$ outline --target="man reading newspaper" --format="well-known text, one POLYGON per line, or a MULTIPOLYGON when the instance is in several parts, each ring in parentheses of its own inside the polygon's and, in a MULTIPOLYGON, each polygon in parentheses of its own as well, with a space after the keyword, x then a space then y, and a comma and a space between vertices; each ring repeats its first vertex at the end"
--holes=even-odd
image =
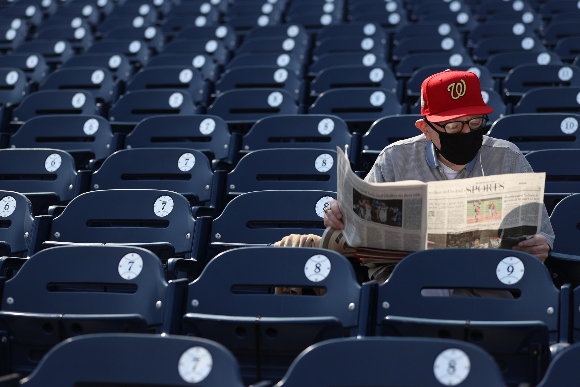
MULTIPOLYGON (((411 180, 426 182, 450 180, 517 173, 533 172, 531 167, 517 147, 510 142, 486 136, 484 129, 488 120, 487 115, 494 110, 485 104, 481 95, 481 89, 478 77, 472 72, 447 70, 428 77, 422 84, 420 101, 422 119, 416 121, 416 127, 423 133, 415 137, 395 142, 383 149, 365 179, 368 183, 397 182, 411 180)), ((539 232, 531 237, 516 244, 511 248, 532 254, 543 262, 547 257, 554 240, 554 235, 546 209, 542 204, 539 232)), ((324 226, 340 230, 344 230, 343 215, 336 200, 332 202, 325 211, 324 226)), ((381 281, 387 280, 393 268, 392 264, 367 263, 369 277, 381 281)), ((484 204, 496 209, 493 214, 486 212, 486 216, 496 216, 497 203, 490 199, 488 203, 472 202, 473 223, 484 220, 481 207, 484 204)), ((396 203, 386 203, 388 222, 398 222, 400 207, 396 203)), ((292 234, 276 244, 300 246, 299 237, 292 234)), ((474 240, 458 243, 476 243, 474 240)))

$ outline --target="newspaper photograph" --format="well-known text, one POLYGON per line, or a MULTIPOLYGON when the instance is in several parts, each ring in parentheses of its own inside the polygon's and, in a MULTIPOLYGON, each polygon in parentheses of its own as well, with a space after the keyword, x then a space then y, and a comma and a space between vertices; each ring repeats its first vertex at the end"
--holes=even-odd
POLYGON ((358 177, 352 170, 347 157, 341 149, 337 148, 338 163, 337 174, 337 201, 342 213, 345 229, 338 233, 333 230, 332 235, 321 241, 321 245, 339 237, 342 250, 353 249, 360 254, 369 257, 377 254, 361 254, 362 248, 406 252, 438 248, 458 247, 465 248, 502 248, 509 249, 524 239, 535 235, 540 229, 544 189, 545 173, 519 173, 430 182, 408 181, 381 183, 369 183, 358 177))

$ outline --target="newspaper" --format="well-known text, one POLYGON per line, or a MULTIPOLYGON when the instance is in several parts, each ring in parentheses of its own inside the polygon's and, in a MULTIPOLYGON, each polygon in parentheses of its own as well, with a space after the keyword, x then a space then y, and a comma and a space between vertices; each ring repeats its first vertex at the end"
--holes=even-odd
MULTIPOLYGON (((337 170, 337 198, 345 227, 341 234, 331 229, 326 232, 321 241, 321 246, 326 247, 334 239, 345 238, 334 246, 342 244, 343 249, 351 248, 360 255, 363 248, 376 250, 366 255, 372 258, 380 250, 413 252, 419 250, 454 247, 469 248, 509 248, 539 232, 541 222, 545 177, 545 173, 520 173, 431 182, 407 181, 384 183, 370 183, 361 179, 352 171, 347 157, 341 149, 337 148, 338 163, 337 170)), ((388 262, 390 257, 384 257, 388 262)))

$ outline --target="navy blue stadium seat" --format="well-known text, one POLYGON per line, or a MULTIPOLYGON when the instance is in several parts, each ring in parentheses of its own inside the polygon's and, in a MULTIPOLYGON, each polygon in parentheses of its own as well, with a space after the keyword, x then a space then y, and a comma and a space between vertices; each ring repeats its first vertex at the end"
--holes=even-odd
POLYGON ((517 102, 522 95, 533 88, 542 87, 580 87, 580 68, 575 66, 567 65, 550 65, 528 64, 522 64, 513 68, 502 82, 503 93, 508 101, 517 102))
POLYGON ((579 7, 573 2, 562 0, 554 0, 540 4, 539 12, 543 19, 548 20, 552 20, 559 15, 565 14, 578 13, 579 7))
POLYGON ((576 344, 562 350, 562 352, 556 355, 552 360, 548 368, 544 377, 537 387, 573 387, 578 376, 578 369, 577 365, 580 360, 580 344, 576 344))
POLYGON ((562 62, 558 56, 552 52, 546 51, 539 53, 526 51, 524 52, 520 51, 518 52, 505 52, 491 55, 485 63, 485 67, 487 67, 493 77, 503 79, 512 69, 518 65, 527 63, 532 64, 540 64, 544 65, 553 64, 562 65, 562 62))
POLYGON ((152 58, 148 65, 152 67, 175 66, 192 66, 200 71, 205 79, 212 81, 216 81, 219 74, 219 65, 213 61, 211 57, 207 54, 189 54, 185 53, 181 54, 174 54, 170 53, 166 54, 162 53, 152 58))
POLYGON ((471 55, 474 61, 482 63, 488 60, 492 55, 507 52, 533 52, 538 53, 546 51, 546 48, 538 37, 524 36, 526 37, 516 36, 506 36, 502 37, 494 37, 481 39, 472 50, 471 55))
POLYGON ((13 29, 10 24, 6 23, 7 24, 0 25, 0 52, 4 52, 3 53, 11 51, 18 46, 25 40, 26 36, 24 32, 13 29))
POLYGON ((369 67, 378 66, 383 67, 387 67, 387 59, 383 56, 378 56, 373 53, 362 52, 339 53, 322 55, 308 67, 308 76, 313 77, 322 70, 330 67, 339 66, 357 66, 361 65, 369 67))
POLYGON ((484 2, 475 8, 475 13, 480 20, 488 20, 499 14, 509 16, 508 20, 519 21, 526 12, 533 14, 535 14, 535 10, 527 1, 513 2, 487 1, 489 2, 484 2))
POLYGON ((148 66, 142 69, 129 80, 124 91, 129 92, 138 90, 165 89, 177 89, 189 92, 195 104, 204 106, 208 103, 209 83, 204 80, 201 72, 192 66, 179 66, 165 66, 161 67, 153 66, 148 66))
POLYGON ((50 247, 65 243, 118 243, 142 246, 156 252, 162 252, 166 258, 179 257, 189 258, 192 252, 193 230, 195 221, 192 216, 191 207, 186 198, 176 192, 151 189, 122 189, 114 190, 92 191, 79 195, 69 203, 61 214, 53 219, 47 239, 38 247, 50 247))
POLYGON ((279 380, 297 355, 308 346, 322 340, 347 336, 356 336, 359 326, 359 310, 364 308, 361 287, 357 282, 350 261, 333 251, 310 248, 250 247, 227 251, 211 260, 199 278, 190 284, 188 290, 186 313, 183 318, 182 333, 218 341, 232 351, 238 360, 245 383, 250 383, 259 380, 279 380), (319 297, 268 293, 274 286, 325 289, 326 295, 319 297), (261 270, 275 264, 276 270, 261 270))
POLYGON ((281 89, 265 88, 261 89, 236 89, 226 91, 219 95, 207 109, 207 113, 219 116, 227 122, 230 126, 231 132, 237 129, 230 125, 236 123, 244 125, 251 125, 260 119, 270 115, 289 114, 295 114, 300 113, 299 108, 295 102, 293 96, 285 90, 281 89))
MULTIPOLYGON (((58 13, 48 20, 51 20, 57 18, 64 18, 68 24, 68 22, 72 23, 72 19, 77 18, 82 22, 87 22, 90 26, 95 26, 99 23, 101 16, 108 14, 114 5, 112 1, 108 0, 106 4, 101 8, 97 3, 97 1, 89 0, 75 0, 74 2, 70 2, 59 8, 58 13)), ((78 22, 74 22, 76 27, 78 22)))
POLYGON ((219 117, 210 115, 156 115, 140 121, 131 133, 125 137, 125 148, 163 148, 167 147, 196 149, 202 152, 213 162, 233 163, 232 157, 237 151, 235 141, 229 132, 228 127, 224 120, 219 117))
POLYGON ((353 22, 349 23, 343 23, 329 26, 322 28, 317 32, 315 45, 318 46, 327 38, 334 38, 344 36, 351 36, 358 37, 361 39, 367 37, 377 38, 382 41, 382 40, 387 41, 388 36, 385 32, 380 24, 369 22, 353 22))
POLYGON ((54 67, 61 65, 74 55, 73 47, 68 41, 60 39, 52 39, 48 40, 34 40, 22 43, 14 49, 13 53, 39 54, 43 56, 47 65, 54 67))
POLYGON ((9 107, 13 105, 18 105, 21 100, 27 95, 30 89, 30 86, 23 71, 17 68, 12 68, 0 67, 0 106, 9 107))
MULTIPOLYGON (((176 11, 174 15, 167 17, 161 27, 164 34, 169 41, 182 30, 191 27, 192 25, 203 28, 208 27, 219 27, 221 14, 216 8, 212 8, 208 13, 202 14, 200 12, 194 13, 178 13, 182 7, 188 7, 189 3, 183 3, 178 6, 173 8, 171 12, 176 11)), ((199 9, 200 3, 196 4, 191 4, 191 6, 197 6, 199 9)), ((221 4, 225 4, 227 3, 222 1, 221 4)))
POLYGON ((580 148, 580 138, 577 132, 580 121, 580 115, 563 113, 528 113, 522 114, 508 115, 494 122, 491 127, 489 135, 493 137, 510 141, 519 147, 522 152, 549 149, 576 149, 580 148))
POLYGON ((304 82, 296 72, 289 71, 286 69, 275 66, 265 66, 253 67, 239 67, 231 68, 222 73, 221 77, 215 84, 215 94, 218 95, 229 90, 238 90, 252 88, 278 89, 287 91, 292 96, 295 104, 303 104, 305 88, 304 82))
POLYGON ((542 87, 533 89, 524 94, 518 103, 513 108, 513 113, 517 114, 522 113, 549 113, 553 112, 576 113, 580 113, 580 87, 570 87, 542 87))
POLYGON ((200 108, 195 106, 191 94, 180 89, 160 89, 156 90, 138 90, 126 92, 119 99, 111 108, 109 112, 109 120, 122 123, 136 123, 148 117, 163 114, 167 115, 196 114, 200 112, 200 108))
POLYGON ((291 38, 282 36, 262 37, 258 37, 246 40, 240 46, 237 51, 237 54, 248 53, 264 53, 271 52, 280 53, 280 54, 285 52, 295 54, 298 58, 306 57, 309 41, 305 39, 299 40, 300 36, 299 35, 295 38, 291 38))
POLYGON ((38 32, 35 40, 45 41, 62 40, 68 42, 74 51, 83 52, 93 43, 93 35, 90 29, 83 27, 73 28, 66 26, 47 28, 38 32))
POLYGON ((156 20, 156 16, 152 12, 147 15, 129 14, 118 14, 119 7, 117 7, 115 12, 107 16, 105 20, 97 27, 100 36, 106 36, 115 29, 121 27, 145 28, 154 27, 156 20))
POLYGON ((207 54, 216 62, 221 65, 225 64, 229 60, 231 55, 223 41, 215 38, 202 38, 194 39, 176 38, 164 46, 163 53, 166 54, 187 54, 192 55, 207 54))
POLYGON ((70 154, 59 149, 36 148, 26 149, 0 149, 0 189, 19 192, 27 196, 32 203, 35 214, 46 213, 49 206, 67 203, 75 197, 86 190, 82 174, 76 170, 74 160, 70 154))
MULTIPOLYGON (((555 46, 560 40, 564 38, 576 36, 580 36, 580 33, 576 27, 577 25, 577 21, 564 21, 560 22, 554 22, 545 27, 541 30, 542 38, 545 44, 549 46, 555 46)), ((576 8, 578 12, 580 9, 576 8)))
POLYGON ((396 31, 393 36, 393 43, 396 45, 406 39, 421 37, 429 37, 438 36, 442 39, 445 37, 450 37, 456 40, 462 37, 461 33, 454 25, 443 22, 432 22, 426 21, 421 24, 421 28, 417 28, 417 25, 413 23, 404 26, 396 31))
POLYGON ((482 347, 494 357, 500 366, 504 379, 508 385, 539 382, 548 364, 550 357, 550 344, 568 340, 566 329, 560 330, 560 325, 566 326, 568 309, 566 304, 560 305, 560 292, 554 285, 548 271, 541 261, 529 254, 511 250, 493 249, 436 249, 413 253, 401 261, 395 268, 388 281, 379 286, 377 305, 377 334, 385 336, 401 336, 446 337, 470 342, 482 347), (426 289, 451 289, 457 296, 422 295, 426 289), (494 290, 496 294, 469 298, 472 289, 482 292, 494 290))
POLYGON ((29 200, 21 193, 5 190, 0 190, 0 212, 1 216, 0 225, 0 256, 26 256, 29 247, 33 242, 33 232, 34 222, 32 206, 29 200))
POLYGON ((456 53, 438 52, 440 53, 424 53, 409 55, 403 58, 395 67, 395 75, 399 78, 408 78, 412 76, 415 71, 424 66, 437 64, 447 66, 446 68, 452 68, 462 66, 473 66, 474 64, 470 56, 466 54, 456 53))
POLYGON ((298 24, 292 24, 290 25, 274 25, 270 26, 256 27, 248 31, 245 35, 245 39, 262 38, 264 37, 279 36, 291 38, 296 38, 300 41, 310 41, 310 36, 304 27, 298 24))
POLYGON ((19 122, 23 122, 34 117, 42 115, 68 114, 71 115, 92 115, 100 112, 93 94, 85 90, 44 90, 35 92, 30 94, 23 99, 18 107, 14 109, 12 116, 12 121, 19 122))
POLYGON ((416 15, 417 19, 417 22, 422 24, 426 22, 448 23, 458 29, 461 33, 465 34, 475 28, 478 23, 475 16, 472 12, 466 11, 456 12, 458 13, 445 11, 425 14, 416 15))
MULTIPOLYGON (((186 39, 200 38, 211 39, 217 39, 223 41, 226 48, 231 51, 237 47, 239 38, 233 28, 227 25, 222 25, 215 27, 211 26, 203 27, 194 26, 185 28, 177 33, 177 38, 186 39)), ((248 38, 247 34, 245 38, 248 38)))
POLYGON ((233 171, 228 174, 226 188, 226 194, 231 197, 244 193, 255 191, 274 190, 316 190, 335 191, 337 186, 336 175, 336 150, 305 148, 272 148, 252 151, 241 158, 233 171))
POLYGON ((109 122, 101 116, 89 115, 53 115, 34 117, 24 123, 9 139, 9 148, 39 148, 46 147, 63 150, 73 156, 77 169, 92 169, 117 149, 119 141, 118 135, 112 132, 109 122))
POLYGON ((151 51, 145 42, 135 39, 104 39, 92 44, 86 53, 97 54, 107 53, 112 55, 115 54, 122 54, 127 57, 132 65, 140 67, 146 64, 149 60, 151 55, 151 51))
POLYGON ((457 53, 467 55, 468 53, 463 44, 461 39, 457 39, 447 36, 443 37, 437 36, 425 37, 409 38, 401 40, 392 50, 392 59, 395 61, 399 61, 408 55, 434 53, 446 53, 449 55, 457 53))
POLYGON ((116 80, 127 82, 133 74, 134 69, 128 58, 124 55, 120 53, 86 53, 88 54, 77 55, 69 60, 61 66, 61 69, 72 67, 90 67, 94 66, 104 68, 108 70, 113 75, 116 80))
POLYGON ((580 36, 570 36, 572 37, 567 37, 560 39, 553 49, 554 52, 559 55, 562 60, 567 61, 572 61, 580 52, 580 36))
POLYGON ((191 205, 198 206, 209 206, 214 207, 218 204, 222 194, 218 182, 218 175, 213 173, 209 161, 205 155, 198 150, 179 148, 136 148, 117 151, 107 158, 97 171, 92 174, 91 185, 91 190, 128 189, 159 189, 173 191, 179 193, 188 199, 191 205))
POLYGON ((112 74, 107 68, 93 67, 76 67, 74 68, 60 68, 51 73, 43 79, 39 86, 39 90, 58 90, 81 89, 88 91, 93 95, 98 103, 109 105, 117 99, 118 93, 118 84, 114 79, 112 74))
POLYGON ((12 54, 0 56, 0 67, 12 67, 17 68, 24 72, 27 78, 31 82, 36 83, 40 82, 49 71, 48 66, 44 58, 41 54, 11 53, 12 54))
POLYGON ((543 24, 542 17, 533 11, 526 11, 522 12, 518 11, 514 11, 512 12, 499 12, 488 16, 486 21, 491 22, 506 21, 515 23, 516 22, 521 22, 534 30, 538 31, 543 24))
POLYGON ((488 22, 480 24, 468 33, 467 40, 467 47, 476 47, 480 40, 495 37, 510 37, 517 36, 522 38, 525 37, 536 37, 535 33, 533 29, 521 22, 503 21, 499 21, 495 22, 488 22))
POLYGON ((37 5, 23 4, 14 4, 9 7, 7 7, 0 9, 0 18, 4 18, 13 20, 15 18, 19 18, 24 21, 28 24, 32 26, 37 26, 42 22, 43 16, 41 9, 37 5))
POLYGON ((50 351, 32 375, 22 382, 23 386, 29 387, 53 385, 72 387, 85 383, 96 385, 144 385, 154 383, 168 387, 201 386, 216 387, 220 386, 243 387, 236 359, 223 346, 205 339, 169 335, 163 336, 132 334, 92 334, 67 340, 50 351))
POLYGON ((386 116, 375 121, 361 139, 361 159, 359 163, 360 168, 366 172, 370 170, 379 154, 385 147, 397 141, 416 136, 422 134, 415 126, 415 122, 422 117, 417 114, 405 114, 403 115, 394 115, 386 116))
POLYGON ((397 6, 396 8, 392 5, 370 2, 368 3, 362 3, 356 8, 356 12, 352 10, 349 15, 352 20, 356 22, 373 22, 381 25, 386 32, 393 32, 408 24, 408 17, 407 12, 403 6, 396 2, 388 2, 397 6))
POLYGON ((315 61, 323 55, 332 54, 354 52, 359 52, 372 53, 378 56, 389 57, 389 47, 386 39, 379 36, 374 37, 366 36, 348 36, 342 36, 328 37, 320 41, 318 41, 312 52, 312 60, 315 61))
POLYGON ((107 32, 106 31, 105 39, 138 39, 147 44, 150 49, 158 53, 163 47, 165 43, 165 38, 160 28, 153 26, 142 27, 136 28, 132 26, 120 26, 107 32))
MULTIPOLYGON (((577 243, 580 233, 579 225, 580 223, 580 194, 576 194, 568 196, 560 201, 556 206, 552 212, 550 219, 555 233, 558 237, 554 243, 554 251, 558 253, 580 255, 580 250, 577 243)), ((579 321, 575 319, 577 323, 579 321)))
POLYGON ((397 97, 391 90, 379 88, 342 88, 340 89, 331 89, 320 94, 309 109, 309 114, 330 114, 339 116, 348 124, 351 132, 356 132, 363 133, 367 131, 373 121, 384 116, 402 113, 402 108, 397 97))
POLYGON ((546 172, 546 182, 544 192, 544 199, 548 209, 553 209, 557 202, 570 194, 580 192, 580 171, 577 167, 577 161, 580 156, 580 149, 576 148, 572 149, 549 149, 534 151, 526 154, 526 159, 530 164, 535 172, 546 172))
POLYGON ((256 54, 252 53, 243 53, 234 56, 225 66, 225 70, 243 67, 274 66, 280 67, 296 73, 297 75, 302 76, 304 69, 304 61, 300 59, 295 55, 290 53, 260 53, 256 54))
POLYGON ((4 284, 4 297, 0 314, 0 325, 13 337, 9 352, 10 362, 8 371, 20 373, 24 376, 32 371, 46 352, 60 342, 80 334, 113 332, 158 333, 172 333, 170 322, 179 315, 188 279, 166 281, 161 262, 152 252, 137 247, 119 246, 79 245, 55 247, 36 253, 27 260, 15 276, 4 284))
POLYGON ((505 386, 497 365, 489 354, 472 344, 438 338, 406 338, 366 337, 356 338, 331 339, 311 346, 296 358, 285 377, 275 387, 300 387, 304 386, 331 387, 343 387, 352 386, 369 387, 374 386, 395 387, 405 385, 450 385, 463 384, 473 386, 505 386), (320 367, 328 362, 332 363, 332 367, 320 367))

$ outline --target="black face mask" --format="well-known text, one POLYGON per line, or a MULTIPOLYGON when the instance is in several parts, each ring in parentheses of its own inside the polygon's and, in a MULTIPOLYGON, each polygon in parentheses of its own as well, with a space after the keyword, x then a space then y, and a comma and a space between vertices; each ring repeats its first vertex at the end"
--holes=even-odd
POLYGON ((463 165, 467 164, 475 158, 482 146, 484 130, 476 130, 465 133, 449 134, 443 131, 436 130, 439 135, 441 149, 437 149, 444 158, 450 162, 457 165, 463 165))

